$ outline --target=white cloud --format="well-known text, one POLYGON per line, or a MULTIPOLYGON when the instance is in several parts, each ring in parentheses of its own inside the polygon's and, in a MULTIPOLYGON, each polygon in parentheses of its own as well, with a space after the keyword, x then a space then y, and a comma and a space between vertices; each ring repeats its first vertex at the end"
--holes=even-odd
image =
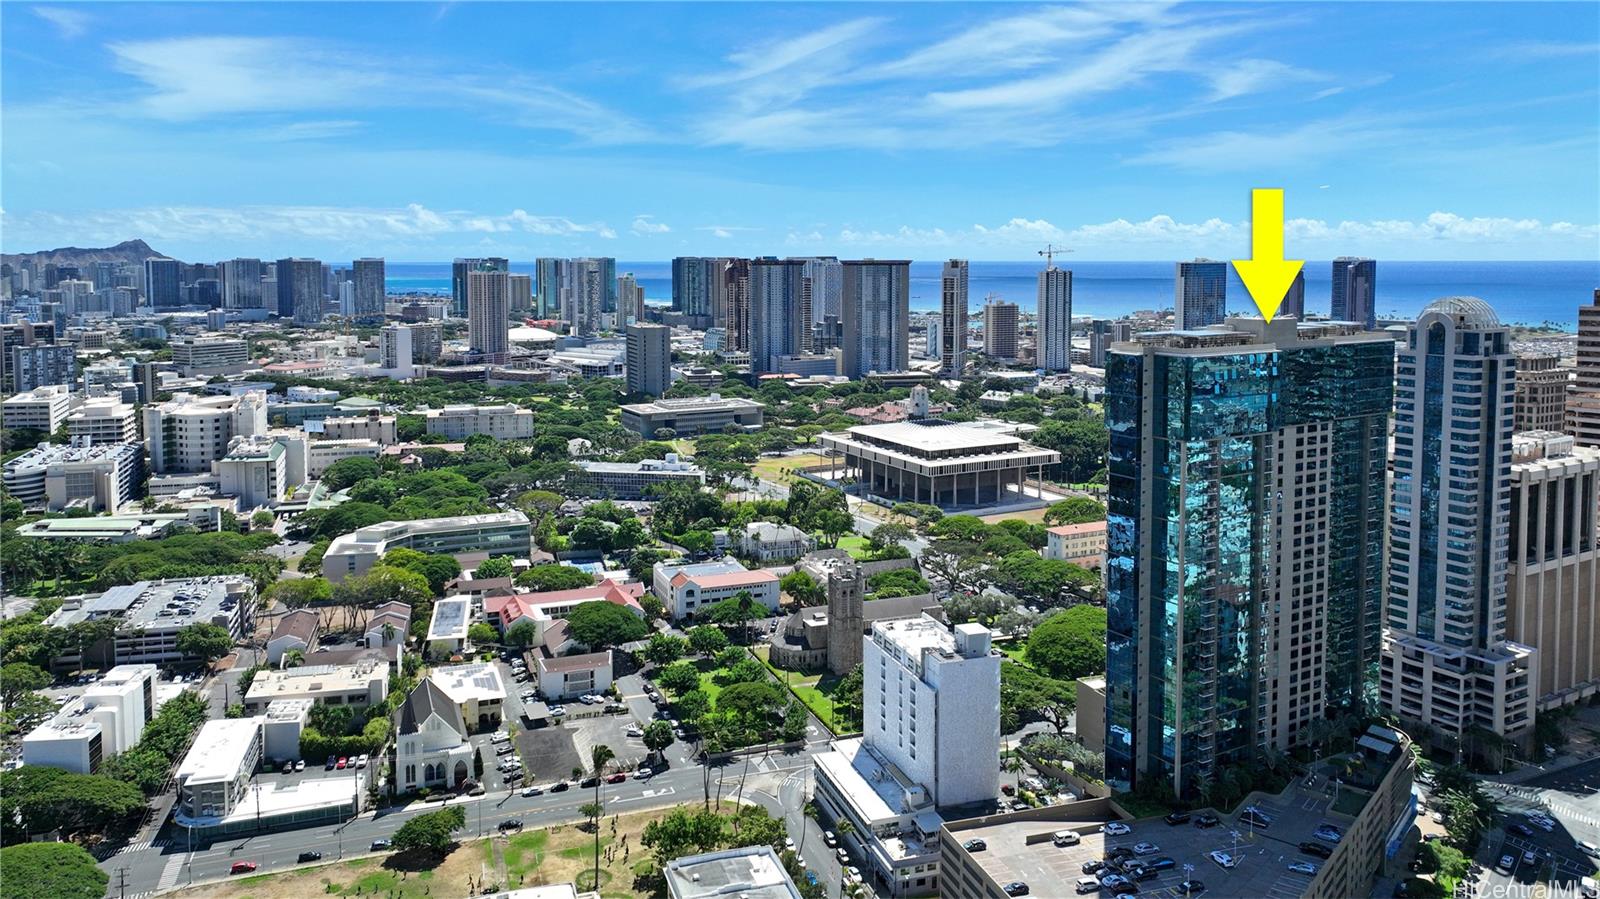
POLYGON ((1516 60, 1549 59, 1579 56, 1595 57, 1600 54, 1600 44, 1592 41, 1576 41, 1531 40, 1511 42, 1491 49, 1487 54, 1498 58, 1516 60))
POLYGON ((1389 152, 1415 138, 1415 132, 1392 121, 1371 117, 1339 117, 1308 122, 1295 128, 1269 129, 1257 132, 1223 131, 1155 142, 1145 151, 1126 160, 1132 164, 1161 165, 1194 172, 1281 170, 1285 166, 1326 159, 1354 150, 1382 148, 1389 152))
POLYGON ((69 215, 45 212, 6 216, 7 244, 18 245, 126 239, 127 235, 137 235, 153 243, 201 241, 257 242, 281 246, 296 240, 311 242, 336 241, 349 244, 374 243, 397 238, 414 238, 476 233, 519 233, 550 237, 596 237, 613 240, 617 233, 603 222, 579 222, 562 216, 538 215, 517 208, 506 214, 486 214, 463 211, 435 211, 417 203, 398 208, 351 208, 324 206, 248 206, 233 208, 172 206, 103 211, 69 215))
POLYGON ((1326 80, 1326 75, 1291 66, 1274 60, 1262 59, 1246 59, 1217 70, 1212 74, 1212 99, 1220 101, 1244 95, 1282 88, 1292 82, 1326 80))
POLYGON ((92 20, 90 15, 79 9, 72 9, 60 7, 33 7, 32 11, 38 16, 54 26, 63 38, 73 39, 85 34, 92 20))
POLYGON ((184 122, 257 113, 267 114, 329 110, 366 110, 375 105, 462 109, 499 117, 529 129, 567 131, 593 143, 622 143, 644 138, 647 131, 624 115, 524 74, 497 73, 492 76, 468 72, 431 70, 425 60, 407 59, 403 67, 321 40, 296 37, 224 36, 190 36, 142 41, 119 41, 109 45, 116 67, 143 83, 145 90, 130 104, 119 103, 114 111, 133 110, 158 120, 184 122))
POLYGON ((635 234, 642 235, 663 234, 671 232, 671 228, 664 223, 653 221, 653 216, 640 214, 635 217, 630 230, 635 234))

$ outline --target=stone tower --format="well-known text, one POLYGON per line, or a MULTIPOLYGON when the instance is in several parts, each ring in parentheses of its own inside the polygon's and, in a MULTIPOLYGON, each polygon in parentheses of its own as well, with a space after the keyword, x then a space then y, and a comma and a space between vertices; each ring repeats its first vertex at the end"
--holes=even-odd
POLYGON ((864 624, 863 600, 864 584, 859 564, 852 560, 835 560, 828 568, 826 587, 829 624, 827 646, 828 667, 833 674, 842 676, 848 673, 862 661, 864 624))

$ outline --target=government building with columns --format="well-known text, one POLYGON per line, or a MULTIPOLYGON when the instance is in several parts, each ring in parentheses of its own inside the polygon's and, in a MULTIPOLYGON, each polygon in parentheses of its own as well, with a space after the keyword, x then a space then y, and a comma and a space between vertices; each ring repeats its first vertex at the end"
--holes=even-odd
POLYGON ((904 422, 855 426, 844 432, 819 435, 822 448, 842 459, 834 470, 834 478, 851 480, 861 496, 894 502, 907 501, 936 505, 946 510, 992 506, 1044 498, 1039 484, 1044 468, 1059 462, 1059 452, 1030 445, 1018 437, 934 418, 914 418, 904 422), (1034 494, 1028 494, 1030 478, 1034 494))

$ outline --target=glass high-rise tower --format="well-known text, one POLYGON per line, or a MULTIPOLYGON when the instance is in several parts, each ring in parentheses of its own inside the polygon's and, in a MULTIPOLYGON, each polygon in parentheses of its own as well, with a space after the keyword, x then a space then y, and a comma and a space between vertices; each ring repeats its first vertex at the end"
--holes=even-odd
POLYGON ((1392 400, 1393 339, 1340 324, 1299 325, 1291 319, 1232 318, 1206 333, 1158 332, 1112 346, 1106 361, 1106 417, 1111 434, 1107 553, 1108 645, 1106 762, 1108 779, 1125 788, 1153 782, 1190 796, 1228 766, 1249 764, 1267 750, 1285 750, 1310 739, 1312 721, 1344 711, 1360 713, 1376 680, 1380 640, 1387 424, 1392 400))

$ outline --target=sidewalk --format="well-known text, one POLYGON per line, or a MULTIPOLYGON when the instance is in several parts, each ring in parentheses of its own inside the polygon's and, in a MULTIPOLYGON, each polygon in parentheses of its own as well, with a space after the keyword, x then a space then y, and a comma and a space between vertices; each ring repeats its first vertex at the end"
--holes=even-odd
POLYGON ((1483 781, 1510 785, 1519 784, 1536 778, 1556 773, 1600 758, 1600 750, 1591 750, 1584 753, 1561 753, 1552 761, 1541 764, 1524 763, 1516 770, 1502 774, 1482 776, 1483 781))

